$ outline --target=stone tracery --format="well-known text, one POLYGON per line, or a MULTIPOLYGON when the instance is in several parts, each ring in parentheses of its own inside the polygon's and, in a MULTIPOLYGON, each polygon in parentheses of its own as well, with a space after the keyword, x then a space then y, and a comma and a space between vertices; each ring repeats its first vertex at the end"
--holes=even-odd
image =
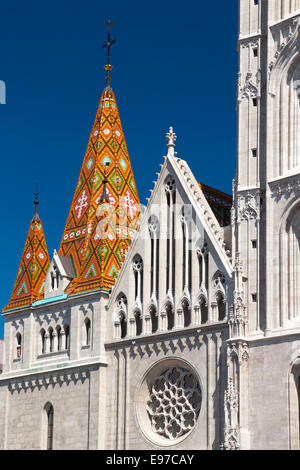
POLYGON ((147 410, 153 431, 168 439, 173 440, 177 439, 184 435, 193 429, 198 418, 201 406, 201 391, 199 383, 193 372, 179 367, 174 367, 168 369, 156 378, 152 384, 147 405, 147 410))

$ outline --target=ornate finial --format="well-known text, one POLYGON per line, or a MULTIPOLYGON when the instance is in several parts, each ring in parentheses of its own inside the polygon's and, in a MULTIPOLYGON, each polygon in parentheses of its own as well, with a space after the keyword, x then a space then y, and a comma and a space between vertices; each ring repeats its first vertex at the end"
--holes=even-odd
POLYGON ((175 150, 174 152, 175 147, 175 143, 177 139, 177 138, 176 134, 173 131, 173 127, 171 127, 170 126, 169 131, 166 135, 167 146, 168 148, 168 156, 173 156, 173 158, 176 154, 175 150))
POLYGON ((106 79, 106 88, 110 88, 110 79, 111 81, 110 73, 113 68, 113 67, 110 62, 110 52, 111 46, 117 41, 111 39, 110 30, 114 25, 109 19, 106 23, 106 26, 108 30, 108 37, 106 43, 101 47, 106 48, 107 48, 107 63, 104 67, 104 68, 107 72, 106 79))
POLYGON ((38 213, 38 209, 37 207, 39 203, 38 197, 39 195, 38 189, 38 185, 36 182, 36 190, 34 194, 35 198, 34 202, 35 206, 35 212, 34 216, 32 220, 34 221, 37 220, 35 221, 40 221, 40 219, 38 213))

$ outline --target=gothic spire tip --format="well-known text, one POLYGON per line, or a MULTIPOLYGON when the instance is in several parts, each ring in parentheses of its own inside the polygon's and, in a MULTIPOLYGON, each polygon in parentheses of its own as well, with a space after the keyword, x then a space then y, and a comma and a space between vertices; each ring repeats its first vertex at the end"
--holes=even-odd
POLYGON ((35 212, 34 216, 32 220, 35 221, 40 221, 39 214, 38 215, 38 210, 37 206, 39 205, 38 195, 39 196, 38 188, 38 184, 36 182, 36 189, 34 193, 35 198, 34 202, 35 208, 35 212))
POLYGON ((106 80, 106 88, 109 89, 111 88, 111 79, 110 72, 112 71, 113 67, 110 62, 111 57, 110 55, 110 51, 111 47, 116 41, 115 39, 111 39, 110 29, 114 26, 114 24, 110 19, 106 22, 106 26, 108 30, 108 35, 106 43, 101 47, 106 48, 107 48, 107 62, 103 69, 105 69, 107 73, 105 78, 106 80))
POLYGON ((169 131, 166 135, 166 138, 168 150, 168 156, 176 156, 177 154, 174 149, 175 149, 175 143, 177 139, 177 135, 173 132, 173 127, 169 127, 169 131))

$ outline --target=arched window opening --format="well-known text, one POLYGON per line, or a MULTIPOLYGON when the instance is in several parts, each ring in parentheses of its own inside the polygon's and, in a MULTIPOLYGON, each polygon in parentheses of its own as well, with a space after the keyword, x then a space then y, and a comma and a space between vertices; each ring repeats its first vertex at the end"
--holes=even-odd
POLYGON ((207 291, 208 287, 208 270, 209 266, 208 265, 209 263, 208 246, 206 242, 204 242, 199 248, 197 252, 199 264, 199 287, 204 286, 207 291))
POLYGON ((47 403, 45 406, 45 408, 47 419, 47 450, 53 450, 53 437, 54 417, 54 411, 53 407, 51 403, 47 403))
POLYGON ((70 329, 68 325, 64 325, 65 339, 65 349, 69 349, 70 343, 70 329))
POLYGON ((183 264, 183 273, 182 286, 183 290, 184 288, 187 284, 188 280, 186 277, 187 271, 187 252, 186 247, 187 233, 187 229, 185 221, 183 221, 182 224, 182 240, 183 264))
POLYGON ((175 278, 175 254, 176 250, 175 229, 175 213, 174 209, 176 201, 176 191, 175 180, 172 176, 168 176, 165 182, 165 188, 167 204, 167 222, 166 257, 166 287, 167 293, 170 291, 174 292, 175 278))
POLYGON ((170 196, 169 192, 166 193, 167 203, 167 209, 168 207, 167 214, 167 226, 166 255, 166 291, 168 292, 170 287, 169 284, 170 261, 170 196))
POLYGON ((43 355, 46 351, 46 343, 45 345, 46 341, 45 334, 46 334, 44 329, 42 329, 40 333, 41 335, 41 352, 43 355))
POLYGON ((124 314, 124 312, 121 316, 120 322, 121 332, 121 339, 125 338, 127 335, 127 323, 126 318, 124 314))
POLYGON ((16 351, 17 359, 20 359, 22 354, 22 337, 20 333, 18 332, 16 335, 17 348, 16 351))
POLYGON ((153 293, 154 287, 154 271, 156 268, 154 265, 154 239, 152 235, 151 236, 150 242, 151 244, 151 260, 150 277, 150 289, 151 293, 153 293))
POLYGON ((201 313, 201 324, 204 324, 208 322, 208 307, 205 299, 203 298, 202 297, 200 305, 201 313))
POLYGON ((127 298, 122 292, 117 296, 116 303, 116 317, 117 319, 120 323, 121 334, 121 338, 125 338, 127 335, 127 298))
POLYGON ((49 338, 50 348, 50 352, 53 352, 54 350, 54 340, 53 329, 51 326, 48 331, 49 333, 49 338))
POLYGON ((189 307, 185 307, 183 308, 184 320, 184 327, 186 327, 190 326, 191 322, 191 309, 189 307))
POLYGON ((151 328, 152 333, 153 333, 157 332, 158 328, 158 317, 155 310, 153 309, 152 308, 150 312, 151 322, 151 328))
POLYGON ((174 315, 171 307, 168 307, 167 310, 167 326, 168 330, 172 330, 174 327, 174 315))
POLYGON ((62 348, 62 340, 61 327, 59 326, 56 327, 57 341, 57 349, 59 352, 62 348))
POLYGON ((142 258, 138 255, 137 254, 134 258, 133 263, 134 279, 135 283, 135 299, 136 301, 140 301, 142 304, 143 298, 143 263, 142 258))
POLYGON ((226 305, 224 297, 220 292, 217 296, 218 319, 219 321, 223 321, 225 319, 226 315, 226 305))
POLYGON ((53 267, 53 271, 51 271, 51 284, 52 290, 57 289, 58 289, 59 285, 59 272, 57 267, 54 263, 53 267))
POLYGON ((158 288, 159 266, 159 223, 158 218, 153 214, 149 219, 148 223, 150 236, 151 257, 150 284, 150 290, 152 296, 153 294, 157 300, 158 288))
POLYGON ((86 345, 90 345, 91 339, 91 322, 89 318, 86 318, 84 322, 85 324, 85 335, 86 333, 85 339, 86 341, 86 345))
POLYGON ((142 333, 142 317, 140 313, 138 313, 135 315, 136 323, 136 336, 140 336, 142 333))

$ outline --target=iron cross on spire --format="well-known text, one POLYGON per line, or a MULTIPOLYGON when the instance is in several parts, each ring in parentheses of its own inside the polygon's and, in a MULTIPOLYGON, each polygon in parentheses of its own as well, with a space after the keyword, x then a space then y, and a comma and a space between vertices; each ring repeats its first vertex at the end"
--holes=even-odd
POLYGON ((34 220, 38 221, 40 220, 39 218, 38 209, 37 207, 39 203, 38 197, 39 195, 38 189, 38 185, 36 182, 36 191, 34 193, 35 198, 34 202, 35 206, 35 213, 33 219, 34 220))
POLYGON ((106 26, 108 30, 108 37, 106 43, 101 47, 106 48, 107 48, 107 63, 104 68, 107 72, 106 79, 106 87, 110 87, 110 79, 111 81, 110 73, 113 68, 113 67, 110 62, 110 52, 111 46, 117 41, 113 39, 111 39, 110 29, 114 26, 114 23, 109 20, 106 22, 106 26))

